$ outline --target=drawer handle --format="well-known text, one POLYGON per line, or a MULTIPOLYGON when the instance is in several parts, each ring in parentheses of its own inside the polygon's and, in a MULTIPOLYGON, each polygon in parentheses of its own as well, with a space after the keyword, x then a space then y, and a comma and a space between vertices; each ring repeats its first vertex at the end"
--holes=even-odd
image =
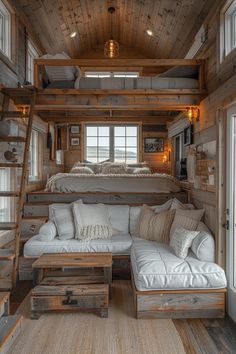
POLYGON ((66 291, 67 299, 62 301, 63 305, 77 305, 78 303, 78 301, 70 298, 73 294, 72 291, 66 291))

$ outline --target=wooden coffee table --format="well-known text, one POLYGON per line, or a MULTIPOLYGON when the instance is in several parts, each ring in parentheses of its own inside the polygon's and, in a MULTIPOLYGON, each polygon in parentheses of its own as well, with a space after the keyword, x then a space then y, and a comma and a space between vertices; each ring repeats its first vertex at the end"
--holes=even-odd
POLYGON ((108 311, 109 295, 111 298, 112 274, 112 253, 71 253, 49 254, 44 254, 37 259, 32 265, 33 271, 33 279, 35 287, 32 291, 31 298, 31 318, 39 318, 40 314, 45 312, 52 311, 83 310, 91 310, 99 312, 102 317, 108 317, 108 311))

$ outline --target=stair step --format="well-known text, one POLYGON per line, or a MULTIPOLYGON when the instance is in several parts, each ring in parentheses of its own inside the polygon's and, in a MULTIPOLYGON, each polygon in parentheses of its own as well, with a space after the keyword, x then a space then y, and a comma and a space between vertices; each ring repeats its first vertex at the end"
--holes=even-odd
POLYGON ((0 136, 0 141, 13 142, 26 142, 26 138, 25 137, 17 136, 0 136))
POLYGON ((14 222, 0 222, 0 230, 13 230, 17 228, 17 224, 14 222))
POLYGON ((0 163, 0 167, 13 167, 18 168, 16 167, 22 168, 23 167, 23 163, 0 163))
POLYGON ((14 315, 10 316, 6 316, 1 318, 0 321, 0 353, 2 354, 6 354, 19 334, 20 334, 21 328, 22 316, 20 315, 14 315))
POLYGON ((0 249, 0 261, 5 260, 13 260, 15 257, 15 252, 13 250, 9 249, 0 249))
POLYGON ((14 192, 4 191, 0 191, 0 196, 5 197, 19 197, 20 193, 21 192, 14 192))
POLYGON ((47 217, 49 212, 49 202, 37 202, 33 203, 31 202, 29 203, 25 203, 24 206, 24 216, 30 216, 34 217, 36 216, 43 217, 47 217))

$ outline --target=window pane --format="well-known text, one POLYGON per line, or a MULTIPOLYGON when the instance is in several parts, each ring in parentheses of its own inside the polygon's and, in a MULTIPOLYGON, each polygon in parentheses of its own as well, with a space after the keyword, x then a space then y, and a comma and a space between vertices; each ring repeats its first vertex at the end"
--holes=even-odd
POLYGON ((87 140, 87 146, 97 146, 97 139, 98 141, 97 137, 88 137, 87 140))
POLYGON ((109 136, 108 138, 106 137, 99 137, 99 146, 102 146, 109 147, 109 136))
POLYGON ((119 126, 121 127, 115 127, 115 136, 125 136, 125 127, 119 126))
POLYGON ((127 136, 137 136, 137 127, 135 126, 129 126, 126 128, 126 132, 127 136))
POLYGON ((101 136, 107 136, 107 137, 109 136, 109 132, 110 128, 107 126, 102 126, 98 128, 98 135, 101 136))
POLYGON ((127 146, 136 147, 137 145, 137 138, 135 137, 130 137, 126 138, 126 144, 127 146))
POLYGON ((136 158, 137 156, 137 149, 135 148, 127 148, 126 151, 126 156, 130 158, 136 158))
POLYGON ((97 136, 97 127, 89 126, 87 126, 86 131, 87 136, 97 136))
POLYGON ((109 150, 108 148, 100 147, 98 149, 98 154, 101 158, 102 157, 108 158, 109 156, 109 150))
POLYGON ((127 165, 128 164, 132 164, 137 162, 137 158, 133 158, 127 157, 126 160, 127 165))
POLYGON ((115 158, 121 158, 125 159, 125 153, 126 149, 124 148, 115 148, 114 154, 115 158))
POLYGON ((115 137, 115 146, 120 146, 125 147, 126 143, 125 145, 125 137, 115 137))

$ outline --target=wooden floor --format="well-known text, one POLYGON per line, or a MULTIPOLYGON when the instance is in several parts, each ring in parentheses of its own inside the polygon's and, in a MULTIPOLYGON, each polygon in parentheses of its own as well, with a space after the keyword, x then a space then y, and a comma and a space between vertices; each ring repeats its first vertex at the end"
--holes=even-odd
MULTIPOLYGON (((194 319, 172 320, 182 340, 185 351, 190 354, 213 354, 218 353, 227 354, 236 353, 236 325, 228 316, 224 319, 208 320, 204 319, 202 320, 194 319)), ((22 281, 18 283, 16 288, 12 294, 10 301, 11 304, 10 311, 13 315, 32 287, 32 281, 22 281)), ((126 354, 132 354, 131 352, 126 354)))

